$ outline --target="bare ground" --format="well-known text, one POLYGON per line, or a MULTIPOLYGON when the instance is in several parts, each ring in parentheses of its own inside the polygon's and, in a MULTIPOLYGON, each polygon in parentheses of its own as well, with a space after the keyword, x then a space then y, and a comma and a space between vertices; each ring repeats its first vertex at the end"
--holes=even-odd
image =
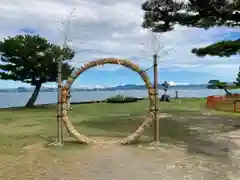
MULTIPOLYGON (((124 180, 122 179, 141 180, 149 179, 154 180, 193 180, 228 180, 229 176, 228 172, 231 170, 235 173, 236 169, 233 166, 231 159, 218 158, 188 153, 185 148, 169 147, 161 145, 159 147, 141 146, 143 147, 122 146, 122 147, 107 143, 100 144, 88 147, 78 150, 63 150, 44 148, 39 144, 24 148, 24 154, 16 158, 12 156, 0 157, 2 162, 1 165, 5 165, 4 170, 0 175, 0 180, 85 180, 124 180), (53 152, 58 150, 58 153, 53 152)), ((100 138, 102 142, 104 139, 100 138)))
MULTIPOLYGON (((96 145, 87 147, 76 146, 73 148, 67 149, 68 145, 61 149, 44 148, 42 143, 36 144, 23 148, 19 156, 9 155, 0 155, 0 180, 122 180, 126 179, 135 180, 146 180, 144 179, 158 180, 227 180, 231 179, 238 180, 240 170, 239 165, 239 146, 237 146, 238 140, 235 138, 231 139, 232 135, 228 132, 224 133, 221 129, 228 131, 232 129, 235 119, 217 116, 213 116, 198 114, 188 114, 184 114, 175 116, 168 120, 168 122, 172 120, 175 122, 179 121, 182 125, 186 125, 189 130, 189 134, 182 145, 175 145, 157 144, 159 145, 146 144, 134 146, 117 146, 111 143, 103 143, 112 139, 100 137, 95 139, 100 143, 96 145), (198 124, 195 122, 202 122, 198 124)), ((240 136, 240 132, 235 131, 235 136, 240 136)))

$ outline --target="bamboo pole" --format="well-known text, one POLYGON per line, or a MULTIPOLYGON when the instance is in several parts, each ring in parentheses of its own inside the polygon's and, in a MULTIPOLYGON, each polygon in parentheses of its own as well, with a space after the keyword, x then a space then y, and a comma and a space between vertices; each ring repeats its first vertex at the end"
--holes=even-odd
POLYGON ((63 132, 62 119, 62 98, 61 94, 62 88, 62 58, 60 58, 59 60, 58 58, 57 67, 57 82, 58 86, 57 95, 58 102, 57 103, 57 143, 61 145, 63 144, 63 134, 62 136, 63 132))
MULTIPOLYGON (((58 86, 58 97, 57 114, 57 142, 59 145, 63 145, 63 127, 62 114, 63 110, 62 97, 62 62, 64 59, 64 57, 62 53, 61 55, 57 63, 58 63, 57 69, 58 77, 57 76, 58 82, 57 80, 58 86)), ((64 52, 64 50, 67 46, 67 39, 69 28, 70 23, 70 19, 75 9, 74 7, 73 9, 69 15, 66 19, 67 23, 64 29, 64 40, 63 42, 62 49, 64 52)))
POLYGON ((159 142, 160 140, 159 141, 160 136, 159 127, 159 123, 157 114, 158 112, 157 104, 158 100, 158 72, 157 65, 158 67, 157 60, 157 54, 154 54, 153 57, 154 73, 154 93, 155 91, 154 98, 154 114, 153 129, 153 133, 154 141, 155 141, 159 142))

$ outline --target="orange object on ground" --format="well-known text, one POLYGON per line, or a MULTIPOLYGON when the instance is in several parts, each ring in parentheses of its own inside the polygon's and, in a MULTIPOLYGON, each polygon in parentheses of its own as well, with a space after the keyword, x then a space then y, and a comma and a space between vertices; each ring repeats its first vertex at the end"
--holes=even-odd
POLYGON ((209 108, 219 110, 231 112, 240 112, 240 94, 231 94, 233 95, 221 96, 208 96, 206 100, 206 104, 207 108, 209 108))

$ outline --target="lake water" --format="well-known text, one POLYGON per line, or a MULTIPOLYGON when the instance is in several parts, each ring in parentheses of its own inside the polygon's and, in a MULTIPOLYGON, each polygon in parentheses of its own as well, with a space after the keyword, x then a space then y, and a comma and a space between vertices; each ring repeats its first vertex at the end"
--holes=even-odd
MULTIPOLYGON (((117 94, 121 94, 129 96, 139 97, 146 97, 147 95, 147 90, 123 90, 121 91, 82 91, 72 92, 72 97, 71 102, 78 102, 99 100, 103 100, 111 96, 113 96, 117 94)), ((32 93, 30 92, 26 92, 16 93, 8 92, 6 93, 0 93, 0 108, 17 107, 24 106, 27 101, 30 97, 32 93)), ((206 97, 212 95, 224 95, 224 91, 223 90, 213 89, 179 89, 178 92, 179 97, 189 98, 194 97, 206 97)), ((57 101, 57 93, 55 92, 40 92, 37 100, 35 104, 45 104, 56 103, 57 101)), ((171 89, 167 92, 171 97, 175 97, 175 91, 177 90, 171 89)), ((159 95, 160 97, 162 93, 163 95, 163 90, 159 91, 159 95)))

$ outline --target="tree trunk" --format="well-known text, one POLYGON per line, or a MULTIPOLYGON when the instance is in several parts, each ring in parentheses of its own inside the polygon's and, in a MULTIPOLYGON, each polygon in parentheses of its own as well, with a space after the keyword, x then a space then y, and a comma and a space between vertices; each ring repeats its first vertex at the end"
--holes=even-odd
POLYGON ((42 85, 40 82, 39 84, 37 84, 32 94, 32 95, 26 104, 25 107, 30 108, 32 108, 34 105, 35 101, 36 101, 41 88, 41 84, 42 85))
POLYGON ((227 95, 230 95, 233 94, 226 89, 223 90, 225 91, 227 95))

